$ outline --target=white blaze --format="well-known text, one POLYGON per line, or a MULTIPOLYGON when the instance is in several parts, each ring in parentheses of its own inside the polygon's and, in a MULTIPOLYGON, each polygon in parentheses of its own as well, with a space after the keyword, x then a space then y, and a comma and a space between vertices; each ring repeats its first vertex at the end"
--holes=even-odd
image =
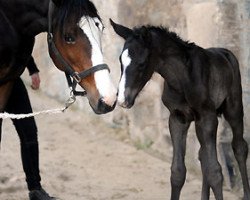
MULTIPOLYGON (((102 55, 101 38, 102 34, 103 26, 101 22, 98 18, 92 18, 84 16, 85 17, 82 17, 79 23, 79 27, 81 28, 88 38, 92 47, 92 51, 91 58, 93 67, 94 66, 102 64, 104 64, 103 53, 102 55)), ((105 103, 110 106, 113 106, 116 100, 116 89, 113 84, 110 77, 109 71, 105 69, 106 70, 101 70, 94 73, 95 83, 96 81, 96 86, 100 94, 100 95, 105 103)))
POLYGON ((121 56, 121 60, 123 68, 122 76, 119 84, 118 102, 119 104, 123 104, 125 101, 125 92, 126 76, 126 70, 128 66, 129 66, 131 62, 131 58, 130 58, 128 49, 124 50, 121 56))

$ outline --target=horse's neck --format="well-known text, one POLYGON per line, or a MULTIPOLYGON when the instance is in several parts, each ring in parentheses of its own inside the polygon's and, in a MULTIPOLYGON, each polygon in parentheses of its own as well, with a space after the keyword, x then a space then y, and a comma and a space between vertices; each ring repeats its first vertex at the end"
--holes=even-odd
POLYGON ((43 32, 47 31, 48 22, 47 21, 49 0, 8 0, 6 3, 6 0, 0 0, 1 9, 5 14, 8 19, 18 34, 30 36, 35 36, 40 33, 43 32))
POLYGON ((152 62, 155 66, 155 71, 159 73, 166 80, 170 78, 174 73, 178 73, 178 71, 186 70, 185 69, 185 58, 183 50, 182 50, 176 45, 163 39, 157 38, 158 41, 155 44, 152 51, 153 53, 151 64, 152 62))
POLYGON ((173 58, 171 57, 160 65, 158 67, 156 71, 158 73, 168 82, 179 81, 179 76, 180 78, 181 74, 186 74, 187 72, 187 68, 185 64, 182 60, 180 60, 177 58, 173 58))

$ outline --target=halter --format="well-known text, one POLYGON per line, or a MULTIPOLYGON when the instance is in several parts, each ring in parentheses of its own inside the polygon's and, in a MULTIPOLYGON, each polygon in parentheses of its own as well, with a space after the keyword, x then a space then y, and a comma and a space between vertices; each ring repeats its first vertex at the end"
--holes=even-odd
POLYGON ((86 91, 80 92, 75 90, 76 86, 84 79, 90 75, 98 71, 106 69, 110 72, 110 70, 107 64, 102 64, 94 66, 93 66, 89 69, 85 70, 81 72, 77 72, 72 68, 70 64, 67 63, 57 48, 53 40, 52 25, 52 15, 55 7, 54 3, 50 0, 49 6, 48 17, 48 29, 47 40, 50 53, 51 52, 53 52, 57 59, 64 68, 67 81, 69 86, 72 90, 73 95, 78 96, 86 96, 87 92, 86 91))

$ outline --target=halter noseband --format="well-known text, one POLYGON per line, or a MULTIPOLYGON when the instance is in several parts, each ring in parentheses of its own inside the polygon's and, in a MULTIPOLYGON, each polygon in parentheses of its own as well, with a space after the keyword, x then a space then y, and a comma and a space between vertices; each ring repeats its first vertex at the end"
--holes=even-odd
POLYGON ((81 72, 76 72, 65 60, 57 48, 53 40, 52 25, 52 16, 54 9, 54 3, 50 0, 49 6, 48 17, 48 29, 47 40, 50 53, 51 52, 53 52, 57 59, 64 68, 65 69, 65 73, 68 84, 72 89, 73 95, 78 96, 86 96, 86 91, 80 92, 79 92, 75 90, 77 83, 79 83, 84 79, 90 75, 98 71, 106 69, 109 71, 111 71, 110 70, 107 64, 102 64, 94 66, 93 66, 89 69, 85 70, 81 72), (73 81, 71 79, 72 77, 73 81))

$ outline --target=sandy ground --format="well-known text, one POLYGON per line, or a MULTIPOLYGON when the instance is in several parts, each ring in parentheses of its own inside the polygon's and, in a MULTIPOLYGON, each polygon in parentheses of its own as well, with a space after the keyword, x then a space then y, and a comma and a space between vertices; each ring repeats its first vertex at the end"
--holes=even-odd
MULTIPOLYGON (((39 131, 40 151, 40 167, 43 186, 50 194, 64 200, 165 200, 170 199, 170 163, 154 157, 140 150, 138 150, 127 142, 124 143, 115 136, 120 131, 101 121, 101 117, 97 117, 84 114, 80 112, 69 109, 66 113, 58 115, 49 115, 36 117, 39 131)), ((3 126, 3 137, 0 155, 0 200, 28 200, 28 193, 20 159, 20 147, 17 135, 12 125, 10 120, 5 120, 3 126)), ((200 199, 201 181, 196 177, 188 173, 187 181, 183 189, 181 199, 186 200, 200 199)), ((35 111, 47 108, 48 109, 62 107, 60 104, 37 92, 30 91, 33 106, 35 111)), ((235 195, 228 191, 224 191, 225 200, 235 200, 239 199, 235 195)))

